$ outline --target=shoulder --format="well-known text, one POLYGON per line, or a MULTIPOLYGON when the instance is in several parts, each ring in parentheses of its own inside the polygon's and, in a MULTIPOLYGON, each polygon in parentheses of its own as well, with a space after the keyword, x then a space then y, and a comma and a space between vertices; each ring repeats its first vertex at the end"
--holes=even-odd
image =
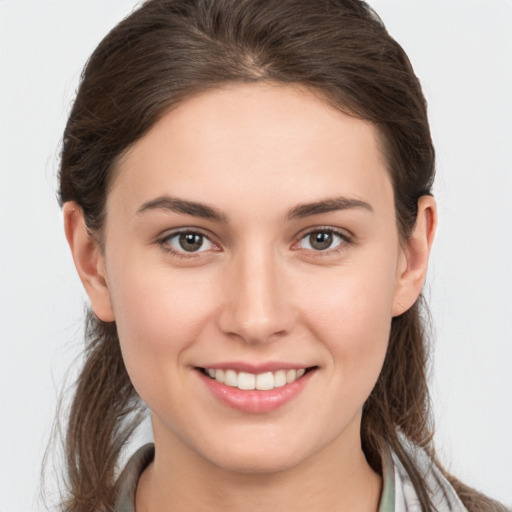
POLYGON ((154 445, 151 442, 138 449, 129 460, 119 477, 116 486, 117 490, 116 495, 117 495, 114 512, 135 512, 134 504, 137 485, 140 476, 144 470, 152 461, 154 457, 154 445))
MULTIPOLYGON (((421 477, 421 481, 431 501, 434 510, 438 512, 468 512, 467 504, 471 504, 470 510, 485 512, 507 512, 506 508, 501 504, 462 484, 456 479, 446 475, 441 468, 424 450, 408 440, 405 436, 400 435, 400 441, 409 459, 414 465, 421 477), (453 487, 457 483, 457 490, 453 487)), ((395 495, 395 512, 423 512, 411 478, 398 455, 389 449, 394 471, 395 495)))
MULTIPOLYGON (((436 511, 443 512, 468 512, 461 500, 438 466, 424 450, 410 441, 405 436, 400 434, 399 440, 408 458, 421 476, 421 480, 436 511)), ((400 458, 391 448, 387 447, 383 455, 383 465, 392 467, 395 507, 394 512, 422 512, 422 508, 410 475, 400 458)))

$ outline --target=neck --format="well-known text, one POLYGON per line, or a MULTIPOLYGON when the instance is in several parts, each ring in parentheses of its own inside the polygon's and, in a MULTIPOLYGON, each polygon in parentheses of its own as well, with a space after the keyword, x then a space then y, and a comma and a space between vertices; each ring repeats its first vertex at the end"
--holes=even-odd
POLYGON ((280 471, 259 473, 238 472, 219 467, 201 458, 179 442, 161 443, 155 434, 155 460, 142 475, 137 489, 136 500, 136 512, 187 512, 191 510, 199 512, 233 512, 243 510, 247 512, 273 512, 277 510, 293 510, 297 512, 309 512, 319 510, 361 512, 377 512, 382 488, 382 479, 368 465, 359 443, 348 443, 340 437, 317 453, 297 465, 280 471))

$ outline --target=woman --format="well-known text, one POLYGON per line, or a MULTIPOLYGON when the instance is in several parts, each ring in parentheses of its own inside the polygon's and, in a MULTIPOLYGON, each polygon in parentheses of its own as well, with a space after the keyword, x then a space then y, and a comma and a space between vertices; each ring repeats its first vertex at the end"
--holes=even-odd
POLYGON ((115 28, 96 49, 87 66, 64 136, 60 177, 66 232, 76 266, 91 301, 87 355, 71 411, 67 439, 69 490, 66 510, 264 510, 276 507, 285 510, 500 510, 500 506, 457 481, 443 470, 434 455, 425 372, 426 354, 420 295, 436 225, 436 205, 430 193, 434 176, 434 157, 422 91, 406 56, 365 3, 353 1, 150 0, 115 28), (150 410, 155 444, 136 453, 118 479, 115 466, 122 448, 143 415, 143 402, 150 410))

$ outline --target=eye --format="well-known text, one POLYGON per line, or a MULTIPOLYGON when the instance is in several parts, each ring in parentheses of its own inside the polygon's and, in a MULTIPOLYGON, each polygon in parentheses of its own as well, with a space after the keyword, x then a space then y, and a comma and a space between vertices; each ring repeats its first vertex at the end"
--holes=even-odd
POLYGON ((333 230, 326 229, 309 232, 299 240, 299 248, 322 252, 337 248, 345 242, 347 242, 347 237, 333 230))
POLYGON ((212 242, 207 237, 201 233, 190 231, 182 231, 168 236, 161 242, 164 247, 174 253, 197 253, 211 250, 214 246, 212 242))

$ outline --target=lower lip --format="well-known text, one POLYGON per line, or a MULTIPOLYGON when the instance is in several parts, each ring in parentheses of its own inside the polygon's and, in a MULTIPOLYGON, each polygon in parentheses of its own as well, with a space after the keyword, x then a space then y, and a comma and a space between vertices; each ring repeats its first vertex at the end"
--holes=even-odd
POLYGON ((217 381, 204 374, 202 370, 197 370, 197 373, 212 393, 219 401, 232 408, 249 413, 263 413, 272 411, 279 408, 295 398, 303 389, 309 381, 316 369, 312 369, 305 373, 302 377, 291 383, 281 387, 270 390, 241 390, 235 387, 231 387, 217 381))

